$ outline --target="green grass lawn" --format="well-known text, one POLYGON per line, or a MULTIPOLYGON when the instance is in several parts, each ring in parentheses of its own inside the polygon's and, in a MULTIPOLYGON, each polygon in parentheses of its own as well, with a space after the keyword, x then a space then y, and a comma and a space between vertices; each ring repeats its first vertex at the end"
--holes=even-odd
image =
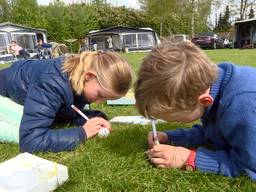
MULTIPOLYGON (((244 191, 248 192, 252 191, 256 191, 256 183, 252 182, 248 177, 243 176, 233 179, 217 175, 201 173, 197 171, 193 173, 172 169, 160 169, 156 168, 149 163, 143 154, 147 149, 146 137, 151 128, 150 126, 127 125, 113 124, 113 131, 109 137, 104 139, 94 138, 81 145, 75 150, 71 152, 51 153, 37 153, 38 156, 66 165, 69 171, 69 180, 55 191, 75 192, 82 191, 176 191, 186 191, 190 192, 203 191, 244 191)), ((242 65, 247 65, 256 66, 256 49, 246 50, 225 49, 221 50, 207 50, 206 52, 214 62, 229 61, 242 65)), ((107 106, 105 103, 100 105, 93 105, 93 107, 101 110, 108 114, 110 118, 119 115, 134 115, 138 114, 136 110, 133 106, 107 106)), ((19 154, 19 149, 17 144, 6 144, 2 143, 0 146, 0 163, 19 154)), ((123 55, 132 65, 136 72, 142 59, 147 53, 131 53, 123 55)), ((158 125, 158 130, 174 129, 180 127, 186 127, 190 125, 174 123, 172 124, 162 124, 158 125)), ((6 65, 0 65, 0 67, 6 67, 6 65)))

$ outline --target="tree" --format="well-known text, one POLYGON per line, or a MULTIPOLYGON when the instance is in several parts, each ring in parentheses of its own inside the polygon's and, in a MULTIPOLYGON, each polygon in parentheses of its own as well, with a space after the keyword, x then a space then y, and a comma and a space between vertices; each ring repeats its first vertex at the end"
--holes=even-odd
POLYGON ((106 5, 107 4, 106 0, 92 0, 92 2, 91 0, 92 4, 99 5, 106 5))
POLYGON ((194 37, 195 35, 195 10, 196 12, 195 7, 195 0, 193 0, 191 1, 192 5, 192 9, 190 10, 192 10, 191 19, 191 36, 194 37))
POLYGON ((163 30, 164 26, 163 26, 167 18, 170 18, 171 16, 175 16, 175 12, 177 7, 177 3, 176 0, 139 0, 140 5, 141 3, 141 8, 151 17, 159 22, 159 33, 161 37, 163 34, 163 30))
POLYGON ((218 32, 222 31, 223 25, 223 20, 222 13, 220 13, 219 16, 218 22, 216 27, 215 30, 217 32, 218 32))
POLYGON ((229 6, 228 7, 227 5, 224 13, 222 17, 222 13, 220 13, 218 22, 214 30, 217 32, 222 32, 229 31, 231 27, 230 16, 229 6))
POLYGON ((219 12, 217 12, 221 9, 222 1, 218 0, 212 0, 211 7, 211 16, 215 17, 213 18, 209 18, 210 22, 209 20, 209 24, 210 24, 212 28, 216 28, 218 24, 218 18, 219 12), (214 24, 212 23, 213 21, 214 19, 214 24))
POLYGON ((99 26, 97 16, 95 5, 83 4, 73 4, 67 7, 67 21, 65 21, 69 27, 68 30, 68 38, 79 38, 84 36, 91 30, 95 29, 99 26))
POLYGON ((248 17, 250 19, 255 17, 253 6, 251 4, 250 11, 248 17))
POLYGON ((58 0, 54 0, 45 10, 45 12, 44 14, 47 19, 47 23, 46 28, 48 32, 48 37, 53 41, 58 41, 63 42, 64 39, 68 39, 69 37, 69 28, 73 27, 71 26, 69 26, 67 20, 68 22, 68 17, 67 12, 68 14, 67 8, 63 2, 58 0))
POLYGON ((39 20, 38 16, 39 14, 39 10, 37 2, 37 0, 13 0, 12 3, 12 13, 11 11, 12 17, 12 22, 22 24, 33 27, 37 27, 37 21, 39 20))
POLYGON ((180 33, 193 34, 202 31, 208 30, 207 24, 207 20, 210 14, 212 0, 138 0, 141 4, 141 8, 145 11, 149 18, 150 18, 155 22, 153 23, 158 23, 157 30, 159 32, 160 36, 164 35, 168 35, 174 33, 180 33))
POLYGON ((248 0, 241 0, 240 3, 240 20, 243 20, 245 16, 245 12, 248 7, 248 0))
POLYGON ((230 18, 230 13, 229 6, 226 6, 225 12, 223 18, 223 22, 222 20, 223 24, 223 27, 222 27, 224 31, 228 31, 231 27, 230 18))
POLYGON ((12 16, 11 11, 12 13, 12 8, 10 2, 7 0, 0 0, 0 22, 12 21, 11 20, 12 16))
POLYGON ((208 24, 207 26, 209 16, 211 12, 211 8, 213 1, 214 0, 180 0, 179 2, 181 11, 180 12, 180 16, 183 17, 186 15, 187 18, 190 19, 191 35, 193 36, 195 33, 203 31, 208 31, 208 24))
POLYGON ((241 20, 246 19, 246 15, 248 14, 249 10, 249 8, 255 4, 256 0, 229 0, 229 3, 231 11, 233 14, 232 16, 238 18, 235 20, 241 20))

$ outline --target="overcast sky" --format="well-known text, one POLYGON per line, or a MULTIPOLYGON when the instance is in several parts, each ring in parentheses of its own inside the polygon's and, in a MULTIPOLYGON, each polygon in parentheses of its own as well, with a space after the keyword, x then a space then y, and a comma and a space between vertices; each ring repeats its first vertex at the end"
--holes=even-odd
MULTIPOLYGON (((136 0, 107 0, 107 2, 112 3, 110 4, 121 6, 121 5, 125 5, 126 7, 138 9, 139 7, 138 1, 136 0)), ((74 3, 78 2, 76 3, 87 2, 85 1, 90 2, 87 0, 61 0, 64 1, 66 3, 74 3)), ((40 5, 47 5, 54 0, 37 0, 40 5)))

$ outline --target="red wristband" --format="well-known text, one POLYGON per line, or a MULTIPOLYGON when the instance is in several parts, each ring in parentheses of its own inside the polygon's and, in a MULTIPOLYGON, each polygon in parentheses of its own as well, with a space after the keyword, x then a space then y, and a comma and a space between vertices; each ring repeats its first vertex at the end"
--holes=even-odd
POLYGON ((196 150, 194 149, 192 149, 187 160, 186 161, 184 165, 185 170, 187 170, 194 171, 196 168, 195 164, 196 150))

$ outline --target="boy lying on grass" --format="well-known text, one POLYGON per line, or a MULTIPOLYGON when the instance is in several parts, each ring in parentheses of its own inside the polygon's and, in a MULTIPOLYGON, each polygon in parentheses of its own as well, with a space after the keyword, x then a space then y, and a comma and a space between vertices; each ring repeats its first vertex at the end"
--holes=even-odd
POLYGON ((247 174, 252 180, 256 180, 256 108, 256 69, 252 67, 240 67, 230 63, 222 63, 218 65, 214 64, 204 53, 201 49, 189 42, 181 43, 172 43, 167 41, 157 47, 144 59, 140 68, 135 88, 136 105, 140 113, 144 116, 163 119, 169 122, 192 122, 198 119, 201 119, 202 124, 194 126, 188 129, 179 129, 171 131, 158 132, 158 137, 160 144, 154 145, 151 131, 148 136, 148 141, 150 148, 148 155, 152 163, 161 168, 176 168, 197 170, 234 177, 243 174, 247 174))

